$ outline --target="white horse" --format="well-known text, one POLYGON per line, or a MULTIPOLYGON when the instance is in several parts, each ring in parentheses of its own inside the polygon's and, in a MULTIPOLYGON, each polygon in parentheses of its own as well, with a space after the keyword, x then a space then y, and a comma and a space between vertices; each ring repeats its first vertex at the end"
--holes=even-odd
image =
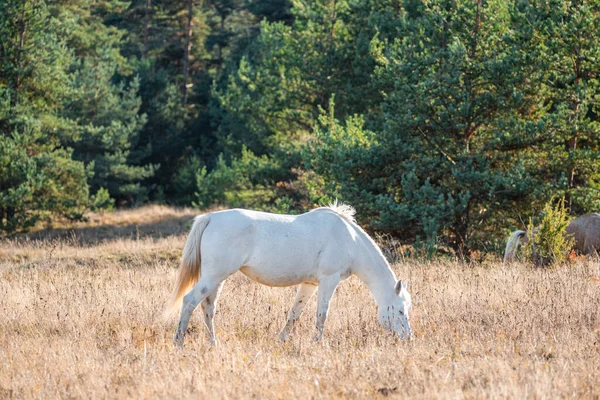
POLYGON ((235 209, 196 216, 184 248, 176 286, 171 306, 171 311, 182 304, 180 320, 174 338, 174 345, 182 347, 191 314, 198 305, 202 306, 211 345, 216 343, 213 321, 216 302, 225 279, 238 270, 250 278, 264 285, 279 287, 299 285, 295 300, 288 314, 287 322, 280 334, 280 340, 287 340, 306 303, 318 287, 317 330, 316 341, 321 340, 331 297, 340 282, 354 273, 369 287, 378 305, 379 322, 386 328, 398 334, 403 338, 409 338, 411 334, 408 312, 411 306, 411 297, 407 290, 407 283, 397 280, 387 261, 378 246, 354 221, 355 210, 347 205, 334 205, 318 208, 302 215, 280 215, 255 211, 235 209))

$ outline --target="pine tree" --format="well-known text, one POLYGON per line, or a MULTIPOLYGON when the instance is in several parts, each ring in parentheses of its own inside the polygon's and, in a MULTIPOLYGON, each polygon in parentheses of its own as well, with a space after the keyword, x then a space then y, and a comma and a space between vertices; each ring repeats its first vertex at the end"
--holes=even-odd
POLYGON ((141 100, 138 95, 140 83, 138 78, 131 77, 132 67, 119 51, 125 35, 123 30, 109 24, 121 12, 127 8, 128 4, 119 0, 103 0, 94 4, 80 0, 56 0, 51 9, 60 23, 61 33, 77 58, 69 65, 73 80, 73 92, 61 111, 63 117, 76 122, 75 136, 64 144, 74 148, 74 158, 84 162, 94 173, 89 182, 92 194, 103 188, 107 189, 111 196, 121 202, 134 203, 147 200, 147 190, 141 183, 153 175, 155 167, 142 161, 151 150, 148 146, 138 146, 140 133, 146 122, 146 116, 140 112, 141 100))
POLYGON ((374 227, 410 237, 417 231, 430 250, 435 249, 442 237, 447 239, 446 243, 464 253, 498 232, 503 222, 500 215, 514 199, 525 196, 529 181, 521 179, 524 167, 508 159, 502 148, 502 125, 507 121, 519 121, 521 111, 531 106, 526 95, 526 76, 528 69, 519 53, 511 23, 509 6, 500 1, 441 1, 432 2, 406 1, 396 40, 387 40, 374 36, 371 50, 379 65, 372 85, 384 93, 379 122, 371 121, 370 126, 375 130, 365 129, 364 123, 352 117, 342 126, 331 115, 322 122, 313 165, 331 181, 343 197, 363 208, 361 215, 373 219, 374 227))
POLYGON ((520 144, 525 157, 530 160, 532 175, 536 176, 547 197, 551 194, 555 196, 566 196, 568 206, 574 215, 597 211, 600 205, 600 125, 598 120, 600 84, 597 76, 600 69, 600 33, 597 28, 600 23, 600 4, 596 1, 589 2, 565 0, 552 0, 533 3, 521 3, 519 10, 521 21, 521 35, 531 45, 527 49, 537 72, 531 76, 532 84, 537 87, 536 97, 543 107, 534 120, 540 127, 524 137, 520 144))
POLYGON ((118 84, 109 83, 115 72, 115 66, 110 63, 95 63, 91 60, 84 60, 76 72, 74 81, 75 91, 70 100, 66 104, 65 116, 79 122, 78 139, 71 144, 75 149, 74 158, 92 166, 94 174, 89 180, 91 191, 95 193, 105 187, 113 198, 133 203, 146 200, 147 192, 140 182, 154 174, 153 165, 142 165, 140 161, 148 154, 144 149, 136 148, 140 131, 146 122, 146 116, 139 114, 141 100, 138 95, 139 79, 133 79, 127 88, 124 83, 118 84))
POLYGON ((54 214, 74 218, 79 217, 88 205, 88 187, 85 179, 90 175, 82 163, 71 160, 71 149, 61 147, 62 142, 71 138, 75 123, 59 117, 61 105, 72 93, 72 83, 67 67, 71 61, 71 54, 59 38, 56 22, 50 15, 43 0, 8 0, 0 3, 0 35, 3 39, 0 43, 0 231, 11 232, 25 230, 41 218, 54 214))

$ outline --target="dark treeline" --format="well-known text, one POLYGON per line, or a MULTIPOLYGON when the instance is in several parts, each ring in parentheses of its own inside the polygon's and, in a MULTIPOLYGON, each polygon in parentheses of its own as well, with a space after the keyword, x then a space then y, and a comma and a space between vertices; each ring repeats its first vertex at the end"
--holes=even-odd
POLYGON ((57 215, 78 219, 86 211, 151 202, 207 207, 217 204, 282 212, 299 212, 337 198, 356 206, 361 224, 433 250, 443 244, 462 251, 493 249, 509 228, 522 226, 552 198, 565 197, 572 215, 600 210, 600 128, 597 117, 600 94, 600 1, 442 0, 367 1, 243 0, 1 0, 0 11, 0 230, 8 233, 25 230, 41 218, 57 215))

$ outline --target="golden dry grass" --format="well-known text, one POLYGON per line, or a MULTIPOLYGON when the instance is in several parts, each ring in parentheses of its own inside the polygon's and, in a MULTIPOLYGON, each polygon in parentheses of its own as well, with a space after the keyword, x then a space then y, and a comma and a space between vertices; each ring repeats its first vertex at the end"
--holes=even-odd
POLYGON ((148 219, 125 212, 104 216, 93 226, 82 226, 66 235, 43 234, 40 240, 22 238, 0 243, 0 398, 304 398, 339 397, 362 398, 383 397, 442 398, 551 398, 560 397, 597 398, 600 394, 600 268, 591 262, 550 270, 535 269, 522 265, 505 267, 498 263, 483 267, 449 262, 423 263, 404 262, 393 266, 400 278, 409 277, 414 306, 411 321, 417 338, 410 342, 396 341, 376 325, 376 307, 366 288, 354 277, 341 284, 334 298, 323 343, 313 344, 315 299, 311 300, 290 341, 282 344, 276 339, 294 295, 294 288, 269 288, 252 282, 237 273, 225 285, 215 320, 219 344, 216 349, 205 346, 205 331, 199 311, 194 316, 184 350, 173 349, 170 342, 177 321, 162 321, 162 312, 170 294, 184 238, 185 221, 192 211, 161 212, 165 218, 148 219), (120 235, 124 219, 127 226, 144 225, 143 233, 170 226, 170 234, 120 235))
POLYGON ((85 221, 73 222, 63 220, 53 221, 49 224, 40 223, 27 235, 22 237, 35 240, 67 239, 85 243, 96 243, 110 239, 124 238, 163 237, 182 233, 185 229, 185 223, 199 211, 189 208, 174 208, 157 205, 150 205, 132 209, 127 209, 104 213, 91 213, 87 215, 85 221))

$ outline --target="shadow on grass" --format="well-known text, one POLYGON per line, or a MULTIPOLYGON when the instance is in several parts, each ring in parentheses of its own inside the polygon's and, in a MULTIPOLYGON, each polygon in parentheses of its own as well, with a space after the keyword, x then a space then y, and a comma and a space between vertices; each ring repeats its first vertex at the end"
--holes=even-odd
POLYGON ((125 224, 103 224, 95 226, 89 226, 60 229, 47 229, 20 235, 15 238, 18 241, 34 241, 39 240, 43 241, 60 240, 65 240, 70 241, 74 244, 91 245, 106 241, 127 238, 134 239, 157 238, 163 238, 175 235, 181 235, 187 233, 189 228, 188 222, 195 218, 193 214, 182 216, 174 216, 164 217, 155 221, 125 224))

